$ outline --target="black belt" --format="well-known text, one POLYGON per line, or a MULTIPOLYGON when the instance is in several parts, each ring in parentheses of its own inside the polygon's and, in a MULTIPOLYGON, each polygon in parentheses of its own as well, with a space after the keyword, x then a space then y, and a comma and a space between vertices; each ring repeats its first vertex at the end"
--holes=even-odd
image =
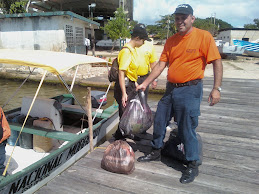
POLYGON ((181 87, 187 86, 196 85, 203 80, 199 79, 195 79, 197 80, 193 80, 183 83, 170 83, 172 86, 176 88, 181 87))
POLYGON ((138 78, 147 77, 148 77, 149 73, 148 74, 140 76, 138 76, 138 78))

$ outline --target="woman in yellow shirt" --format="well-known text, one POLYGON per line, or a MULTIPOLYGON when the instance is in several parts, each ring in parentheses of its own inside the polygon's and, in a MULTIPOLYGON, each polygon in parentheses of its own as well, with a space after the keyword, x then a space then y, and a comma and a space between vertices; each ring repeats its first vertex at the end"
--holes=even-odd
MULTIPOLYGON (((119 106, 119 115, 121 119, 121 117, 126 106, 126 102, 133 97, 136 92, 136 88, 138 76, 138 71, 140 64, 137 63, 137 58, 138 56, 135 48, 139 47, 143 45, 145 40, 146 40, 150 41, 144 25, 142 24, 137 24, 134 28, 132 33, 130 42, 126 44, 123 48, 119 53, 118 57, 119 69, 119 82, 115 82, 114 92, 114 96, 119 106)), ((121 133, 119 127, 114 135, 115 139, 120 139, 124 138, 121 133)), ((136 136, 134 139, 133 134, 130 138, 137 140, 138 140, 136 136)))

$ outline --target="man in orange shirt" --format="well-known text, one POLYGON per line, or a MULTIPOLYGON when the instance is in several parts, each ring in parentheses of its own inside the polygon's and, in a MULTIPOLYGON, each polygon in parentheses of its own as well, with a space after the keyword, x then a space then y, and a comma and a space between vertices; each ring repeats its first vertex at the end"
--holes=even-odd
POLYGON ((180 182, 184 184, 192 182, 198 174, 199 157, 198 142, 196 134, 196 128, 198 125, 198 117, 200 114, 200 105, 203 93, 203 84, 202 80, 205 68, 208 63, 212 63, 214 72, 214 86, 209 96, 208 101, 212 106, 219 102, 223 70, 221 58, 212 35, 209 32, 195 28, 192 25, 195 20, 192 7, 187 4, 182 4, 177 7, 174 13, 175 17, 175 22, 178 32, 169 38, 166 42, 158 64, 154 68, 149 76, 137 89, 145 90, 152 81, 159 76, 166 66, 168 66, 168 71, 166 91, 164 95, 159 102, 154 121, 154 128, 152 144, 152 150, 148 155, 138 158, 138 162, 146 162, 160 159, 161 155, 161 150, 166 131, 166 127, 173 114, 178 126, 178 134, 184 145, 185 157, 188 162, 186 171, 183 172, 180 182))

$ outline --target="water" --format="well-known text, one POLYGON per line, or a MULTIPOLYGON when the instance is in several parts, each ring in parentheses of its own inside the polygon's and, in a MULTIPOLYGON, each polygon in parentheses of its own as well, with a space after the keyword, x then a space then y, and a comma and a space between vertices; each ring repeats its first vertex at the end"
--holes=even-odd
MULTIPOLYGON (((8 111, 8 110, 20 107, 22 103, 22 98, 25 96, 29 96, 33 97, 35 94, 38 87, 39 81, 38 83, 34 82, 26 82, 17 93, 3 109, 5 110, 3 111, 8 111)), ((1 108, 13 95, 13 94, 20 86, 23 81, 17 81, 5 79, 0 79, 0 104, 1 108)), ((46 84, 47 83, 43 84, 37 97, 48 98, 60 95, 67 93, 66 89, 61 84, 55 85, 46 84)), ((86 87, 76 86, 74 86, 73 91, 74 94, 81 104, 83 106, 85 106, 85 103, 86 87)), ((149 94, 148 99, 148 103, 151 108, 156 106, 158 101, 163 96, 156 94, 149 94)), ((113 90, 109 90, 107 97, 107 104, 101 108, 105 108, 104 109, 108 107, 114 103, 113 90)), ((114 129, 110 131, 110 133, 106 135, 106 138, 109 139, 115 131, 117 128, 116 126, 114 129)), ((107 90, 103 89, 98 89, 105 92, 107 90)), ((93 90, 98 90, 93 88, 92 88, 90 89, 93 90)))
MULTIPOLYGON (((29 96, 33 97, 35 94, 39 83, 33 82, 26 82, 21 88, 17 94, 10 100, 9 104, 4 107, 4 111, 6 111, 15 108, 20 107, 22 102, 22 98, 25 96, 29 96)), ((5 79, 0 79, 0 106, 2 107, 11 97, 16 90, 21 85, 22 81, 17 81, 5 79)), ((52 85, 44 83, 43 83, 42 87, 39 92, 38 97, 43 97, 48 98, 60 95, 66 93, 68 93, 64 87, 61 84, 57 85, 52 85)), ((84 107, 85 103, 86 87, 76 86, 74 86, 73 91, 74 95, 84 107)), ((161 95, 153 94, 149 94, 149 98, 148 103, 151 104, 157 104, 158 101, 161 97, 161 95)), ((109 106, 113 103, 114 103, 113 90, 108 91, 107 100, 107 104, 102 108, 106 108, 109 106)), ((103 89, 97 89, 91 88, 91 90, 100 90, 105 92, 107 90, 103 89)))

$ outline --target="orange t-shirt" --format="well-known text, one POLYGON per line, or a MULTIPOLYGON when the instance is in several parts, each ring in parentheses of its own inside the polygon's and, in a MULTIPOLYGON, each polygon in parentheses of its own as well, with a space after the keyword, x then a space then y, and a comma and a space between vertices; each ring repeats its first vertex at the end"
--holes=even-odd
POLYGON ((172 36, 167 40, 160 58, 160 61, 169 62, 168 74, 167 78, 169 82, 174 83, 182 83, 197 79, 201 79, 204 77, 204 73, 206 65, 212 61, 216 60, 221 58, 218 49, 212 36, 209 32, 193 27, 192 31, 184 36, 182 36, 178 33, 172 36))

